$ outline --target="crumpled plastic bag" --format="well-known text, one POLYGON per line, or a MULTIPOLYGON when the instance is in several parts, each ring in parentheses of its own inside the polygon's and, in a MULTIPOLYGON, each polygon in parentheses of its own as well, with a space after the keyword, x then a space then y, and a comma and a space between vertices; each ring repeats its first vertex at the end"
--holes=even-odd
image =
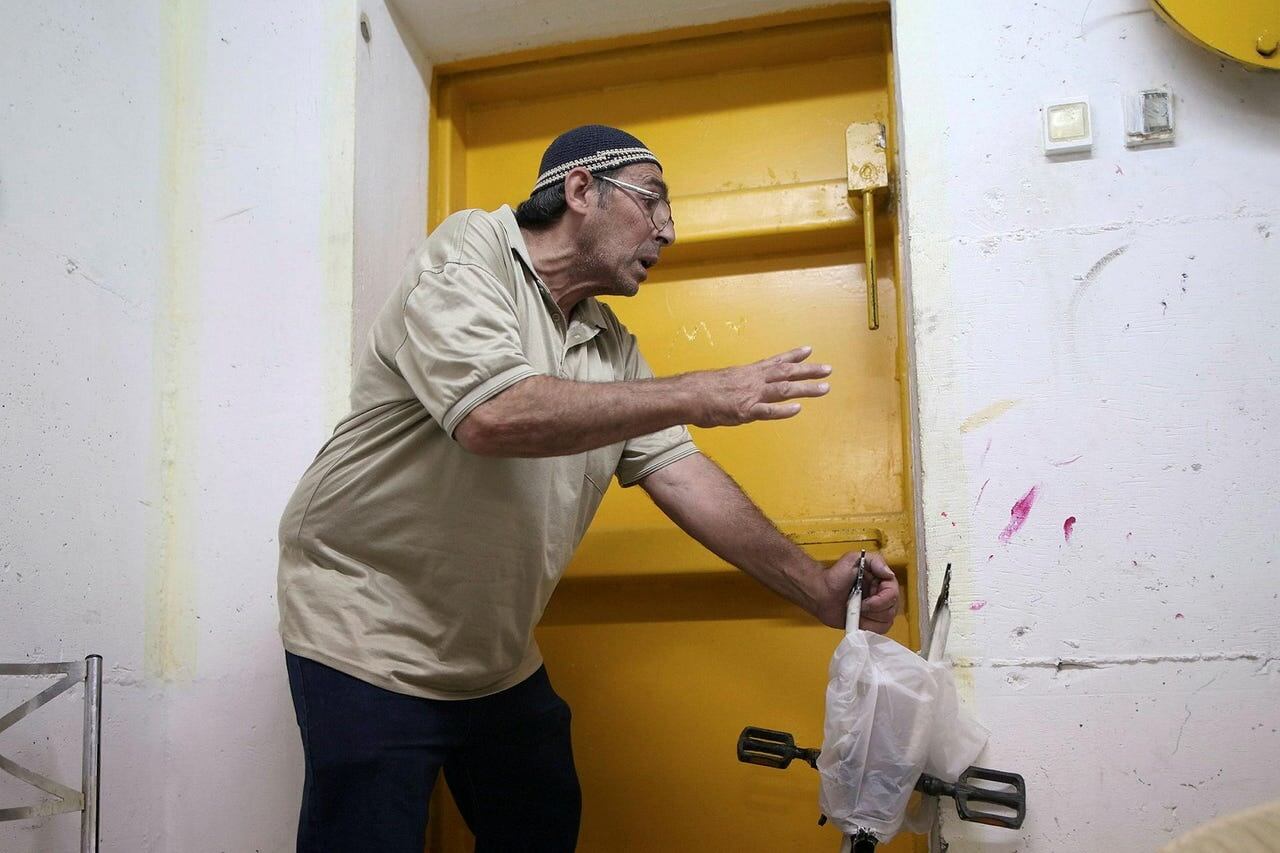
POLYGON ((861 630, 849 631, 834 653, 829 670, 823 745, 817 764, 821 776, 820 803, 823 814, 847 835, 868 830, 884 843, 900 830, 912 791, 922 772, 952 782, 977 759, 990 733, 960 709, 952 674, 946 663, 931 663, 888 637, 861 630))

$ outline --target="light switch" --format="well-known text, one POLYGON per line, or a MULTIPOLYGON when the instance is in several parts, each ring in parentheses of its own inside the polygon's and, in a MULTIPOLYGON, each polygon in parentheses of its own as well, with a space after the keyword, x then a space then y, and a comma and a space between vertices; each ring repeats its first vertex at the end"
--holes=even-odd
POLYGON ((1129 148, 1169 142, 1174 139, 1173 98, 1171 91, 1167 87, 1146 90, 1124 97, 1124 107, 1126 128, 1125 143, 1129 148))
POLYGON ((1092 148, 1092 131, 1090 110, 1087 98, 1080 97, 1046 104, 1042 109, 1044 150, 1047 155, 1087 151, 1092 148))

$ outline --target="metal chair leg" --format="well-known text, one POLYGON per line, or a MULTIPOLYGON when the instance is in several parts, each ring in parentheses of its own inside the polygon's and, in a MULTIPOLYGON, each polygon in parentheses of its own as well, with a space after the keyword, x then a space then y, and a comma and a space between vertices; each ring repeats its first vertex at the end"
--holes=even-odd
POLYGON ((83 757, 82 762, 82 780, 83 804, 81 834, 81 853, 99 853, 99 797, 101 730, 102 658, 98 655, 86 656, 83 757))

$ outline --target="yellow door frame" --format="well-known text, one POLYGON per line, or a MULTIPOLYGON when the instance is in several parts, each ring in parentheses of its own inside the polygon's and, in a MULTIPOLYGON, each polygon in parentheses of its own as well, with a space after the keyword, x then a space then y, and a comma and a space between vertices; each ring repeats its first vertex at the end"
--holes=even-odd
MULTIPOLYGON (((890 556, 905 569, 904 589, 908 642, 918 649, 921 641, 920 611, 922 575, 918 562, 920 526, 916 501, 916 449, 913 437, 917 429, 908 361, 908 325, 903 287, 902 245, 895 162, 897 131, 893 46, 886 4, 859 4, 816 8, 741 20, 555 46, 446 64, 435 69, 431 87, 428 217, 429 227, 434 228, 447 214, 460 207, 465 178, 465 116, 469 100, 502 91, 518 98, 523 69, 552 66, 568 78, 576 72, 578 61, 608 53, 619 55, 619 72, 637 51, 659 51, 675 41, 724 37, 727 42, 742 35, 778 27, 867 16, 885 18, 878 29, 887 66, 889 116, 886 125, 891 180, 889 205, 880 218, 881 235, 894 246, 897 308, 896 317, 898 344, 895 359, 902 427, 902 454, 904 470, 900 485, 907 517, 905 535, 896 540, 902 549, 890 556)), ((926 850, 923 839, 917 840, 916 850, 926 850)), ((435 834, 440 831, 440 822, 435 822, 435 834)), ((858 220, 853 210, 850 222, 858 220)))

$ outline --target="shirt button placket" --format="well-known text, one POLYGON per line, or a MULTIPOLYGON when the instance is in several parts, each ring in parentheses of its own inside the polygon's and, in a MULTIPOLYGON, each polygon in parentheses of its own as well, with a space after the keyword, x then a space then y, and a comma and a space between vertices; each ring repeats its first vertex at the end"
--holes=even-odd
POLYGON ((569 372, 567 367, 567 363, 572 349, 580 340, 580 331, 576 328, 572 328, 565 334, 565 340, 564 347, 561 359, 560 374, 562 378, 567 378, 569 372))

